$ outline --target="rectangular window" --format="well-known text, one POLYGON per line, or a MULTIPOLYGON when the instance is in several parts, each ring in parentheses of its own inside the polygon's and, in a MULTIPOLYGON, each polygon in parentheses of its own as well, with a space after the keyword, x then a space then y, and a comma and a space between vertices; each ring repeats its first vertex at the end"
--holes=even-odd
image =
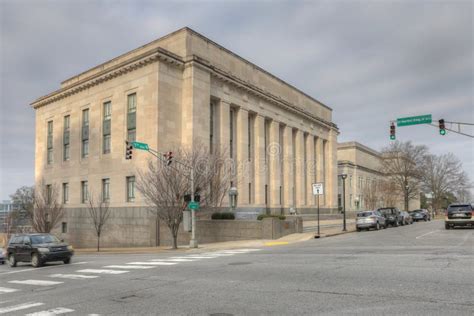
POLYGON ((209 136, 210 145, 209 149, 211 154, 213 152, 214 140, 214 129, 215 129, 214 125, 215 107, 213 103, 211 101, 210 108, 210 138, 209 136))
POLYGON ((81 184, 81 203, 86 203, 88 200, 89 199, 88 194, 88 181, 82 181, 81 184))
POLYGON ((63 138, 63 160, 66 161, 70 159, 70 116, 68 115, 64 117, 64 121, 63 138))
POLYGON ((133 176, 129 176, 131 177, 126 177, 127 189, 127 202, 134 202, 135 198, 135 177, 133 176))
POLYGON ((63 204, 67 204, 69 201, 69 187, 68 183, 63 183, 62 187, 63 189, 63 204))
POLYGON ((67 222, 62 222, 62 232, 63 234, 67 233, 67 222))
POLYGON ((265 152, 264 156, 265 164, 267 161, 268 149, 269 133, 269 125, 270 125, 268 120, 265 120, 264 123, 264 148, 265 152))
POLYGON ((252 202, 252 187, 251 183, 248 183, 248 187, 249 193, 248 198, 249 196, 248 203, 251 204, 252 202))
POLYGON ((248 118, 248 132, 247 130, 248 136, 248 161, 251 161, 252 159, 253 152, 252 147, 253 142, 252 135, 253 137, 252 128, 252 124, 253 122, 252 117, 249 113, 248 118))
POLYGON ((103 202, 109 202, 110 198, 110 189, 109 191, 110 183, 110 179, 108 178, 104 179, 102 179, 102 198, 103 202))
POLYGON ((132 142, 136 141, 136 110, 137 104, 136 93, 134 93, 127 96, 127 141, 132 142))
POLYGON ((48 121, 47 126, 47 164, 51 164, 53 161, 53 121, 48 121))
POLYGON ((107 154, 110 153, 111 149, 111 103, 110 101, 103 103, 103 154, 107 154))
POLYGON ((46 204, 51 204, 52 200, 52 188, 50 184, 49 184, 47 185, 46 186, 46 204))
POLYGON ((81 150, 82 158, 87 158, 89 154, 89 109, 86 109, 82 111, 82 136, 81 134, 82 143, 81 150))

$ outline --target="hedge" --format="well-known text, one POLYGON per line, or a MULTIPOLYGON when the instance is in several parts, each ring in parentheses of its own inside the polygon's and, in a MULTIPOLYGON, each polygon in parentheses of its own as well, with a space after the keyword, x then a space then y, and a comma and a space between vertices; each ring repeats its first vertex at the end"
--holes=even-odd
POLYGON ((234 220, 235 218, 235 217, 234 213, 230 212, 216 212, 211 215, 211 219, 216 220, 234 220))
POLYGON ((257 220, 261 220, 265 218, 279 218, 281 220, 285 220, 286 218, 286 216, 282 215, 274 215, 260 214, 259 216, 258 214, 257 220))

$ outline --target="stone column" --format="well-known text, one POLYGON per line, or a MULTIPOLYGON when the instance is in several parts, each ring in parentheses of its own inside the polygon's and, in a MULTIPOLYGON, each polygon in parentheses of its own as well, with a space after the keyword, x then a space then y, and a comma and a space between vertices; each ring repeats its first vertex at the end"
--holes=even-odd
POLYGON ((296 192, 296 206, 299 207, 303 206, 305 201, 304 182, 304 134, 301 130, 296 130, 295 147, 295 158, 296 170, 295 174, 296 192))
MULTIPOLYGON (((323 161, 324 163, 323 152, 323 140, 321 137, 317 137, 316 142, 316 149, 315 147, 316 153, 315 152, 316 158, 316 182, 324 182, 324 168, 323 161)), ((320 205, 324 205, 324 196, 319 196, 319 201, 320 205)))
POLYGON ((217 118, 216 127, 216 133, 218 133, 218 143, 223 151, 227 153, 228 158, 230 151, 229 145, 230 139, 230 105, 228 101, 221 100, 219 105, 217 106, 216 113, 216 120, 217 118))
POLYGON ((247 110, 240 108, 237 113, 237 124, 236 128, 237 142, 236 146, 237 150, 236 161, 237 178, 236 179, 238 191, 238 205, 248 205, 249 199, 249 187, 248 185, 250 181, 250 164, 248 160, 248 115, 249 115, 247 110))
POLYGON ((337 171, 337 134, 334 130, 330 130, 329 133, 325 151, 326 157, 326 181, 325 185, 327 189, 326 198, 326 206, 333 209, 337 209, 337 171))
POLYGON ((265 207, 265 196, 266 174, 265 151, 264 136, 265 138, 265 118, 260 115, 256 115, 255 119, 254 132, 254 153, 255 161, 254 165, 255 171, 254 177, 255 195, 255 202, 256 206, 261 207, 265 207))
POLYGON ((280 214, 280 210, 281 206, 280 201, 280 184, 281 186, 280 177, 280 154, 281 146, 280 148, 279 138, 280 126, 279 122, 271 121, 269 129, 269 141, 267 151, 268 156, 269 190, 269 204, 275 214, 280 214))
POLYGON ((293 195, 294 185, 293 162, 294 159, 293 154, 293 141, 292 128, 285 125, 283 133, 283 196, 283 206, 288 209, 294 206, 294 199, 293 195))
POLYGON ((315 181, 315 176, 316 172, 315 165, 315 159, 314 136, 310 134, 306 139, 306 166, 305 170, 306 174, 306 182, 307 180, 306 186, 307 206, 313 206, 315 203, 314 195, 312 193, 312 185, 315 181))

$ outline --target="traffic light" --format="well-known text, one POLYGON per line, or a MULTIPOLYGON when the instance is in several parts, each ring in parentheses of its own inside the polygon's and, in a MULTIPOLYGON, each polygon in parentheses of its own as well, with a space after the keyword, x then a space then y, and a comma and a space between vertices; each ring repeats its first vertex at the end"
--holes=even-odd
POLYGON ((164 154, 165 160, 166 160, 166 164, 167 166, 171 165, 173 158, 173 154, 172 152, 168 152, 164 154))
POLYGON ((444 119, 440 119, 439 122, 439 131, 440 135, 446 135, 445 123, 444 119))
POLYGON ((395 124, 392 122, 390 126, 390 138, 391 140, 395 140, 396 139, 395 132, 396 132, 395 129, 395 124))
POLYGON ((133 146, 129 141, 125 141, 126 145, 126 152, 125 159, 130 160, 132 159, 133 151, 133 146))

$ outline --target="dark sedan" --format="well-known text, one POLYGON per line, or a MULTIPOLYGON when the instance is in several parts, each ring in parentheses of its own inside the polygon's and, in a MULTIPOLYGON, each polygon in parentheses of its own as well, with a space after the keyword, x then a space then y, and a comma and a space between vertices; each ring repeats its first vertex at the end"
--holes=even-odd
POLYGON ((410 213, 414 221, 430 221, 431 219, 431 215, 429 211, 424 209, 418 209, 411 212, 410 213))

